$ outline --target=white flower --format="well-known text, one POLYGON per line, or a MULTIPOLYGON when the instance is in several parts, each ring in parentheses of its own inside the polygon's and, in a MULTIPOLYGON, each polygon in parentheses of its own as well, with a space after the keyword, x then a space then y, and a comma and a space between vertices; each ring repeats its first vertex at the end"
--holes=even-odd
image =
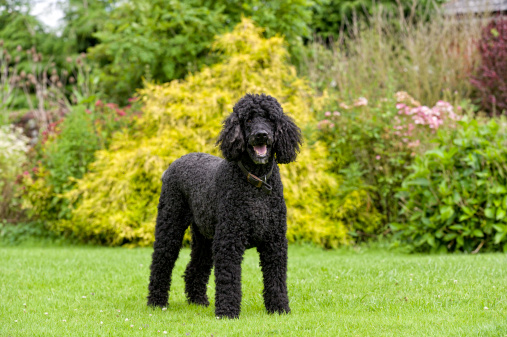
POLYGON ((149 314, 150 318, 152 315, 153 314, 149 314))
POLYGON ((484 307, 484 310, 488 310, 489 308, 488 307, 484 307))
POLYGON ((163 310, 161 311, 166 311, 168 309, 165 307, 161 309, 163 310))
POLYGON ((456 285, 458 281, 456 280, 454 280, 454 282, 456 285))
POLYGON ((167 331, 162 332, 165 334, 167 334, 167 331))
POLYGON ((15 322, 18 322, 16 319, 15 322))
POLYGON ((48 312, 43 313, 46 315, 48 315, 48 312))
POLYGON ((66 322, 66 320, 64 319, 61 321, 66 322))
POLYGON ((131 328, 135 327, 133 326, 135 325, 130 325, 131 328))
POLYGON ((101 324, 103 324, 102 320, 100 323, 101 324))
POLYGON ((126 318, 125 321, 128 321, 128 318, 126 318))
POLYGON ((86 296, 82 296, 82 298, 86 298, 86 296))

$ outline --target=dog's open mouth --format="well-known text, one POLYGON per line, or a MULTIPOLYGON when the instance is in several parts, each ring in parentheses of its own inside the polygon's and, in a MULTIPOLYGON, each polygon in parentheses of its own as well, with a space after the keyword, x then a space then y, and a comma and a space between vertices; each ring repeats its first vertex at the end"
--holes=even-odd
POLYGON ((267 145, 265 144, 261 144, 263 145, 257 145, 253 146, 253 148, 257 156, 262 157, 266 156, 267 152, 267 145))

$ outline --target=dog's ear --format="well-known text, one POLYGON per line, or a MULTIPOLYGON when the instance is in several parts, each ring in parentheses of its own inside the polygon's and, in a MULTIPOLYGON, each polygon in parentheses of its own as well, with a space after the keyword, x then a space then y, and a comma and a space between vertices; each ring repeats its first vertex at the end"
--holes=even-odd
POLYGON ((282 114, 281 118, 276 122, 275 139, 273 147, 277 163, 282 164, 287 164, 296 160, 297 154, 299 153, 303 140, 300 128, 295 123, 289 116, 282 114))
POLYGON ((245 150, 245 142, 239 119, 236 113, 233 112, 228 118, 224 120, 222 130, 217 140, 216 144, 220 149, 225 159, 229 161, 235 161, 239 160, 240 156, 245 150))

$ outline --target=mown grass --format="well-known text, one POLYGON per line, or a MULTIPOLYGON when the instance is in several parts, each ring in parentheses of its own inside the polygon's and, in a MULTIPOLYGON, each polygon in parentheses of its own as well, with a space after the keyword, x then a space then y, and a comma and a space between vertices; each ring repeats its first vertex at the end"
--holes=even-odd
POLYGON ((211 307, 205 308, 186 304, 182 274, 189 257, 189 249, 182 250, 174 272, 170 303, 167 310, 154 310, 146 306, 147 287, 151 249, 131 249, 92 247, 36 247, 18 246, 0 248, 0 336, 100 336, 155 335, 184 336, 413 336, 498 336, 507 334, 507 256, 503 254, 463 255, 407 255, 382 251, 327 251, 307 246, 291 246, 289 253, 289 293, 292 313, 288 315, 268 315, 263 307, 261 274, 255 249, 248 251, 243 262, 243 291, 242 312, 239 320, 217 320, 214 315, 214 280, 210 281, 208 294, 211 300, 211 307))

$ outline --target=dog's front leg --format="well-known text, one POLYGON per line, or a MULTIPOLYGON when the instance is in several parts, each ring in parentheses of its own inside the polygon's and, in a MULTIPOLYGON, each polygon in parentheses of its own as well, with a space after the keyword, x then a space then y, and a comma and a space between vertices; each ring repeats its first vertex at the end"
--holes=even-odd
POLYGON ((265 306, 269 313, 289 313, 290 311, 287 289, 286 279, 287 277, 287 240, 285 236, 280 235, 277 239, 273 239, 261 245, 257 248, 260 256, 260 264, 262 269, 264 284, 264 289, 263 291, 265 306))
POLYGON ((239 228, 231 223, 224 222, 217 226, 213 242, 213 254, 215 270, 216 297, 215 298, 215 313, 217 318, 227 317, 228 318, 238 318, 240 313, 241 299, 242 295, 241 290, 241 264, 243 257, 245 247, 242 241, 242 235, 233 230, 239 228))

